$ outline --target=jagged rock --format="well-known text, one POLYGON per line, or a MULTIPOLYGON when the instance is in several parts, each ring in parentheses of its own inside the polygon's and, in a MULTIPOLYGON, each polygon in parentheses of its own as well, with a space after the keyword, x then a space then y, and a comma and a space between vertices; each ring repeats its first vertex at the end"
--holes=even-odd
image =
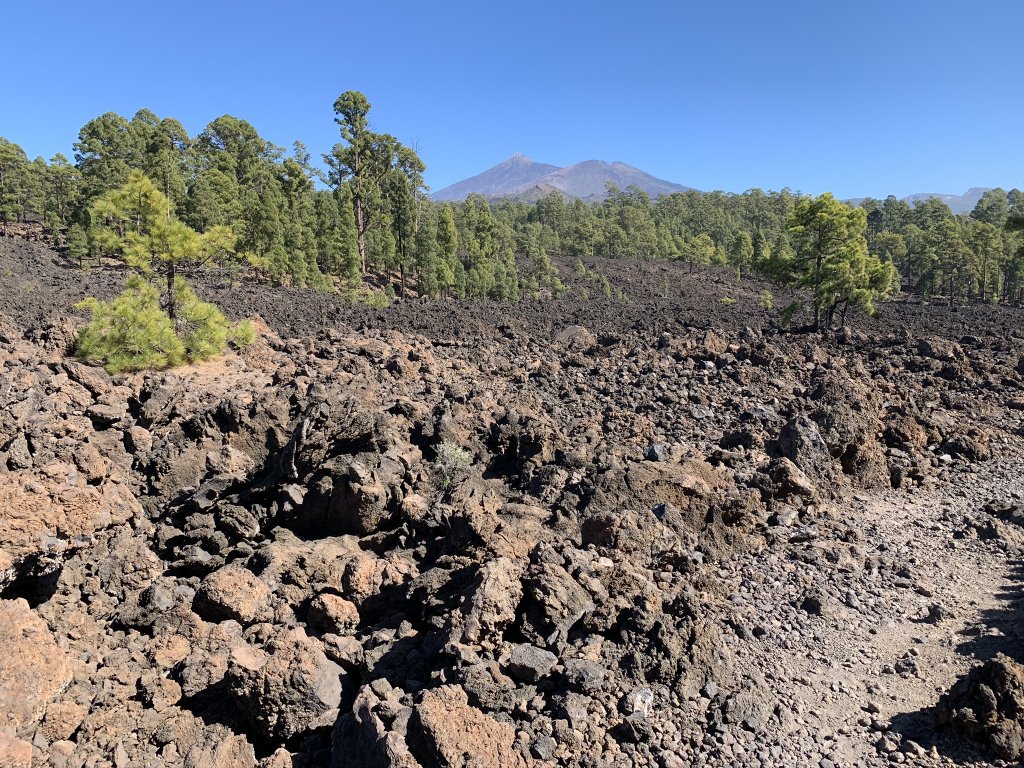
POLYGON ((473 663, 461 670, 460 681, 472 704, 490 712, 503 711, 512 713, 518 701, 527 699, 532 695, 530 687, 518 685, 513 679, 502 672, 496 661, 473 663))
POLYGON ((370 686, 364 686, 357 696, 350 713, 341 718, 336 725, 332 735, 332 768, 420 768, 421 764, 411 754, 405 740, 405 724, 413 712, 410 708, 402 708, 401 715, 388 705, 394 703, 384 700, 374 692, 370 686), (382 717, 386 712, 393 716, 388 718, 395 730, 389 729, 382 717))
POLYGON ((31 609, 25 599, 0 600, 0 657, 0 728, 10 729, 17 734, 31 735, 35 727, 43 718, 48 703, 56 698, 71 682, 73 673, 71 665, 65 653, 57 646, 48 627, 31 609))
POLYGON ((790 419, 779 434, 777 441, 777 445, 782 457, 788 459, 806 475, 812 476, 824 487, 833 487, 836 472, 831 453, 816 424, 808 418, 801 415, 790 419))
POLYGON ((272 620, 274 613, 271 603, 272 593, 268 586, 250 571, 240 566, 230 565, 212 573, 205 578, 196 594, 194 606, 197 613, 204 618, 211 621, 235 620, 244 625, 272 620))
POLYGON ((338 665, 327 659, 320 647, 300 630, 280 631, 271 637, 262 649, 252 646, 241 646, 232 651, 227 676, 230 691, 240 709, 253 726, 267 733, 271 738, 284 740, 311 728, 334 723, 341 698, 341 678, 343 671, 338 665))
POLYGON ((767 688, 762 684, 742 689, 727 699, 722 708, 723 718, 726 723, 739 725, 758 734, 764 732, 774 711, 776 703, 767 688))
POLYGON ((971 462, 986 461, 991 458, 991 451, 989 447, 989 435, 985 430, 977 428, 970 428, 964 432, 947 438, 942 444, 942 450, 955 457, 959 457, 971 462))
POLYGON ((262 759, 259 763, 259 768, 291 768, 294 764, 292 754, 283 748, 279 748, 271 755, 262 759))
POLYGON ((771 497, 784 499, 797 496, 810 501, 817 499, 818 491, 805 473, 788 458, 783 457, 771 460, 768 467, 767 473, 775 487, 771 490, 771 497))
POLYGON ((33 470, 0 473, 0 497, 5 500, 4 513, 0 518, 0 588, 21 575, 38 575, 57 568, 68 554, 86 543, 90 535, 143 514, 140 505, 127 487, 115 482, 103 482, 101 477, 93 484, 89 484, 87 477, 71 463, 54 462, 33 470))
POLYGON ((946 362, 954 362, 966 358, 963 349, 957 342, 932 336, 918 339, 917 351, 922 356, 946 362))
POLYGON ((936 725, 940 728, 947 728, 990 749, 996 756, 1004 760, 1017 761, 1024 755, 1024 668, 1006 656, 999 653, 996 657, 973 669, 956 683, 950 691, 942 696, 935 710, 936 725))
POLYGON ((882 430, 880 415, 882 409, 877 390, 865 384, 867 373, 860 364, 848 370, 831 370, 815 377, 816 386, 808 397, 815 407, 810 416, 817 425, 831 456, 837 459, 842 476, 850 478, 854 485, 864 488, 888 487, 890 478, 885 458, 877 437, 882 430))
POLYGON ((569 687, 585 693, 594 693, 601 689, 607 675, 607 670, 595 662, 584 659, 567 659, 564 663, 564 669, 563 674, 569 687))
POLYGON ((30 742, 10 736, 0 731, 0 768, 32 768, 33 749, 30 742))
POLYGON ((529 644, 520 644, 514 648, 509 659, 508 667, 513 677, 524 682, 533 683, 548 675, 553 667, 558 663, 558 656, 548 651, 529 644))
POLYGON ((465 691, 458 687, 449 685, 426 691, 420 703, 415 707, 409 726, 408 740, 410 751, 425 766, 441 768, 525 768, 527 761, 515 746, 515 731, 512 726, 493 719, 469 705, 465 691))
POLYGON ((526 616, 535 639, 548 646, 566 638, 570 629, 581 619, 596 607, 592 597, 563 567, 553 563, 542 563, 530 570, 528 577, 526 616))
POLYGON ((554 341, 568 350, 583 351, 589 350, 597 344, 597 340, 593 333, 586 328, 578 325, 573 325, 567 327, 557 334, 554 341))
POLYGON ((466 602, 464 610, 463 641, 472 644, 494 641, 501 633, 503 629, 514 621, 523 594, 522 577, 525 569, 524 565, 509 557, 500 557, 486 563, 480 567, 472 594, 466 602))
POLYGON ((334 594, 324 593, 319 595, 311 602, 309 610, 309 621, 311 625, 327 633, 339 635, 350 634, 359 624, 359 615, 357 607, 351 602, 334 594))
POLYGON ((304 531, 314 530, 320 533, 348 533, 362 535, 373 533, 398 513, 402 500, 399 493, 406 470, 405 465, 391 456, 363 453, 353 456, 341 456, 326 462, 308 481, 311 489, 295 514, 293 525, 304 531))

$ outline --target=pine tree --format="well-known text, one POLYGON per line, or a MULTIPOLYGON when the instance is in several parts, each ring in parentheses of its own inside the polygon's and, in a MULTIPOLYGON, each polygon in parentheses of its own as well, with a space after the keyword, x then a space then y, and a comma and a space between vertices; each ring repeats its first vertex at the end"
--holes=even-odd
POLYGON ((826 328, 830 327, 837 309, 844 315, 851 305, 871 314, 874 310, 874 301, 890 295, 896 278, 895 267, 868 253, 866 236, 866 211, 840 203, 831 194, 827 193, 817 198, 805 198, 798 201, 789 217, 789 230, 793 248, 774 253, 770 267, 774 277, 783 284, 811 291, 814 310, 814 329, 819 330, 823 319, 826 328))
POLYGON ((96 224, 95 239, 102 250, 121 259, 129 266, 165 285, 163 300, 171 321, 176 319, 175 279, 179 272, 212 264, 232 253, 235 237, 228 228, 216 227, 201 236, 176 218, 171 209, 171 202, 140 171, 132 171, 125 185, 109 192, 96 201, 90 215, 96 224))

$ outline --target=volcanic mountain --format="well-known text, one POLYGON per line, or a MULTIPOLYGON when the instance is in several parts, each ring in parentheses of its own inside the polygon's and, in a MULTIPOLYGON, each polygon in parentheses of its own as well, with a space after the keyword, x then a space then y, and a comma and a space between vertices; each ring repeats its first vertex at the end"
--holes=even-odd
POLYGON ((521 154, 517 154, 482 173, 444 188, 433 194, 433 199, 439 201, 459 201, 474 193, 490 198, 514 198, 531 202, 555 191, 588 201, 599 201, 607 195, 606 184, 610 182, 620 189, 635 186, 654 197, 666 194, 687 191, 691 188, 660 179, 625 163, 590 160, 561 168, 553 165, 535 162, 521 154))

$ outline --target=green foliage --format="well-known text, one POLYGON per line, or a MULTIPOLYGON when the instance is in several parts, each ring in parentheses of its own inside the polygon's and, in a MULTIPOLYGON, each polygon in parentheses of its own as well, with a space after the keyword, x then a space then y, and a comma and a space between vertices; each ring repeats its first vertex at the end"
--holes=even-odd
POLYGON ((80 357, 101 362, 109 373, 165 368, 208 359, 223 352, 229 342, 240 348, 253 343, 256 335, 251 323, 245 321, 232 325, 215 305, 201 301, 183 279, 177 278, 175 286, 179 314, 175 321, 160 306, 160 292, 139 274, 129 276, 125 291, 112 301, 103 302, 91 297, 76 306, 91 313, 91 321, 80 331, 74 353, 80 357))
POLYGON ((791 326, 796 315, 802 308, 802 302, 795 300, 786 306, 780 314, 779 319, 779 323, 782 328, 787 328, 791 326))
POLYGON ((752 238, 749 232, 745 230, 741 230, 731 239, 728 255, 730 265, 736 269, 738 275, 742 276, 744 272, 749 270, 753 262, 754 256, 754 247, 752 238))
POLYGON ((761 293, 758 302, 759 306, 766 311, 772 310, 774 305, 774 297, 771 291, 766 290, 761 293))
POLYGON ((792 249, 782 249, 773 255, 769 263, 770 274, 781 284, 810 291, 814 308, 814 328, 819 328, 823 321, 826 328, 830 327, 837 309, 844 317, 850 305, 870 314, 874 312, 874 301, 890 296, 896 280, 896 270, 892 263, 884 262, 868 253, 866 236, 867 215, 864 210, 847 206, 827 193, 819 197, 799 199, 788 219, 792 249))
POLYGON ((247 319, 243 319, 234 325, 228 339, 232 346, 238 349, 243 349, 249 346, 255 342, 258 336, 257 332, 251 321, 247 319))
POLYGON ((378 290, 365 286, 349 287, 342 294, 345 300, 356 304, 361 304, 375 308, 382 309, 386 308, 391 305, 394 299, 394 292, 393 287, 390 292, 383 290, 378 290))
POLYGON ((470 464, 470 455, 466 450, 457 444, 445 441, 440 444, 434 462, 435 480, 440 489, 445 493, 449 492, 457 481, 464 475, 470 464))
POLYGON ((187 357, 191 361, 205 360, 222 352, 233 335, 234 329, 220 310, 213 304, 199 300, 189 285, 179 277, 175 284, 176 303, 178 310, 175 326, 176 331, 184 346, 187 357))
POLYGON ((76 223, 70 226, 67 233, 66 246, 69 254, 79 261, 80 266, 86 266, 86 261, 92 254, 92 248, 86 231, 81 225, 76 223))
POLYGON ((170 200, 140 171, 131 171, 126 184, 105 194, 92 205, 91 218, 95 223, 93 238, 102 251, 120 258, 128 265, 146 276, 161 281, 165 286, 163 302, 172 321, 177 317, 176 273, 181 270, 198 268, 220 262, 233 253, 235 237, 229 228, 217 226, 200 235, 178 219, 172 212, 170 200))
MULTIPOLYGON (((113 253, 128 261, 149 261, 153 274, 167 276, 179 267, 160 265, 161 253, 189 253, 181 269, 190 270, 207 257, 174 222, 202 237, 216 229, 230 234, 218 254, 230 265, 243 265, 274 283, 346 290, 357 287, 369 268, 398 275, 402 294, 411 280, 420 296, 516 299, 522 292, 557 297, 565 289, 554 267, 556 258, 616 257, 683 260, 691 266, 728 263, 740 275, 752 271, 772 273, 802 261, 806 250, 790 230, 789 211, 803 203, 790 192, 752 189, 739 195, 691 191, 652 198, 641 190, 609 187, 606 199, 595 205, 554 192, 531 204, 507 200, 495 204, 475 195, 458 204, 432 204, 425 195, 423 163, 414 151, 370 125, 370 101, 358 91, 346 91, 333 104, 341 140, 326 157, 327 173, 312 168, 308 151, 297 142, 291 155, 262 138, 252 125, 228 114, 218 117, 192 138, 178 121, 143 109, 129 119, 110 112, 87 122, 79 132, 72 163, 64 155, 30 160, 18 146, 0 138, 0 224, 41 221, 84 265, 102 253, 113 253), (121 241, 124 228, 142 238, 142 228, 109 210, 119 191, 134 183, 133 172, 141 173, 163 197, 163 246, 155 249, 121 241)), ((897 268, 907 290, 948 297, 952 303, 973 299, 1007 301, 1024 299, 1024 192, 996 189, 986 192, 969 216, 955 216, 941 200, 922 200, 913 207, 893 196, 862 201, 869 257, 897 268)), ((888 271, 854 259, 825 281, 842 287, 837 313, 853 305, 869 310, 888 271)), ((829 297, 818 295, 819 314, 831 311, 829 297)), ((165 287, 164 303, 171 309, 173 291, 165 287)))
POLYGON ((75 348, 75 354, 82 358, 101 362, 109 373, 164 368, 182 364, 186 358, 185 346, 175 333, 174 324, 160 306, 159 292, 139 275, 131 275, 128 280, 127 289, 119 296, 108 303, 89 298, 75 306, 91 313, 91 321, 80 331, 75 348))

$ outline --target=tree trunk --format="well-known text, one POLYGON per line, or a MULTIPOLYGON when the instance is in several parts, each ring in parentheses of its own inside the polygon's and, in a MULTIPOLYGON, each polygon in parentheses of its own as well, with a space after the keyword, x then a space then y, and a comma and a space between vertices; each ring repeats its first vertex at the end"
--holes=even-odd
POLYGON ((826 318, 826 330, 830 330, 832 326, 834 319, 834 315, 838 304, 838 300, 833 302, 827 311, 826 318))
POLYGON ((361 198, 356 194, 353 195, 353 201, 355 212, 357 232, 357 243, 359 254, 361 275, 366 273, 366 240, 365 213, 361 198))
POLYGON ((167 273, 167 307, 168 315, 173 323, 176 318, 176 312, 174 291, 175 269, 173 262, 169 262, 167 273))

